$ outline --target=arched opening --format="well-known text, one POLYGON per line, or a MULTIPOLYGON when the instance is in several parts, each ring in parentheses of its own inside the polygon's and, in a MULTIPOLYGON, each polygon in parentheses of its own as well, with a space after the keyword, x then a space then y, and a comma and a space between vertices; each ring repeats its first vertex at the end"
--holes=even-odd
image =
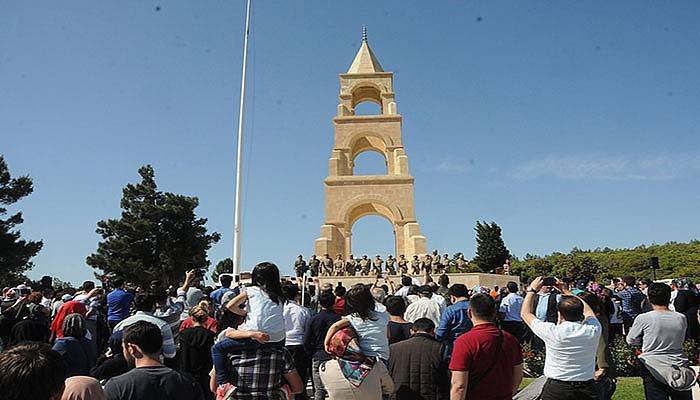
POLYGON ((388 175, 388 168, 386 159, 383 153, 375 150, 367 150, 358 154, 353 161, 353 167, 352 174, 356 176, 361 175, 388 175))
POLYGON ((380 255, 385 261, 389 254, 396 256, 396 243, 395 234, 392 224, 384 217, 377 215, 366 215, 357 220, 352 227, 352 253, 356 258, 360 258, 365 254, 372 260, 376 255, 380 255))
POLYGON ((377 115, 382 114, 382 104, 381 93, 379 89, 373 86, 360 86, 352 90, 352 105, 355 115, 377 115))
POLYGON ((370 101, 366 101, 356 105, 354 111, 354 115, 378 115, 382 114, 381 105, 370 101))

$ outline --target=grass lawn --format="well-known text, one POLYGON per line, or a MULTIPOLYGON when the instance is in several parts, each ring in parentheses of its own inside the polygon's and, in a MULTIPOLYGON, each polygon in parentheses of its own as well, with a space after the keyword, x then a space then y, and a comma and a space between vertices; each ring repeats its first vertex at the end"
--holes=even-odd
MULTIPOLYGON (((641 378, 637 377, 619 377, 617 380, 617 388, 615 393, 612 398, 614 400, 637 400, 644 399, 644 393, 641 378)), ((526 386, 535 379, 533 378, 524 378, 520 388, 522 388, 526 386)))

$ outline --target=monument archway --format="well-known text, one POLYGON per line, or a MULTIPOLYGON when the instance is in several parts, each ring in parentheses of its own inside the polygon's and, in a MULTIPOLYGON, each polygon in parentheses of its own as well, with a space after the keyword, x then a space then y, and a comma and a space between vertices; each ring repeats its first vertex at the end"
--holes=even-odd
POLYGON ((340 75, 340 90, 337 114, 334 118, 334 145, 329 162, 329 172, 325 181, 325 221, 321 228, 321 233, 315 244, 315 252, 318 256, 328 254, 334 257, 341 253, 345 258, 352 250, 352 225, 360 218, 367 215, 379 215, 390 221, 395 234, 395 251, 397 255, 404 254, 408 256, 426 254, 426 238, 421 235, 415 214, 413 188, 414 178, 409 174, 408 159, 403 146, 401 129, 402 117, 398 114, 393 89, 393 74, 384 71, 367 43, 366 34, 363 34, 362 44, 348 72, 340 75), (387 172, 381 175, 355 175, 354 166, 357 155, 367 151, 382 153, 386 162, 387 172), (355 106, 367 100, 381 105, 381 115, 355 115, 355 106))
POLYGON ((386 256, 390 254, 396 257, 396 241, 395 228, 389 219, 379 215, 370 214, 359 218, 352 224, 351 229, 352 235, 350 253, 359 258, 364 255, 372 258, 376 255, 380 255, 386 260, 386 256))

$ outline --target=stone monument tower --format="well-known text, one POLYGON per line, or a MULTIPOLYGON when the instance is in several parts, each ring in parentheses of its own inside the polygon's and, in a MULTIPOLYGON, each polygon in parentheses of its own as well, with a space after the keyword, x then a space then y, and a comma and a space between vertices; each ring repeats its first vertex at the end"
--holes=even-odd
POLYGON ((320 256, 326 253, 333 257, 340 253, 345 257, 352 252, 351 237, 353 224, 362 217, 369 215, 380 215, 391 223, 395 237, 395 255, 404 254, 408 256, 426 254, 426 238, 421 235, 414 208, 414 178, 409 174, 408 159, 402 141, 402 117, 398 114, 393 87, 393 74, 383 70, 377 58, 368 45, 366 30, 363 29, 362 44, 346 74, 340 74, 340 90, 337 114, 333 119, 334 131, 334 145, 329 162, 329 172, 324 182, 325 190, 325 221, 321 228, 321 235, 315 242, 315 254, 320 256), (384 175, 357 176, 353 173, 355 157, 366 151, 375 151, 384 156, 388 173, 384 175), (355 115, 355 106, 366 101, 377 103, 381 108, 380 115, 355 115))

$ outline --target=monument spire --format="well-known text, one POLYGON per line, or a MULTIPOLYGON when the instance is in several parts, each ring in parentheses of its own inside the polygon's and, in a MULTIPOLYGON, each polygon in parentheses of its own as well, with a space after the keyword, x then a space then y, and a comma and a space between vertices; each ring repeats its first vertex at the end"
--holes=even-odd
POLYGON ((350 74, 364 74, 369 73, 384 72, 377 58, 368 45, 367 32, 366 26, 363 26, 362 35, 362 43, 347 73, 350 74))

